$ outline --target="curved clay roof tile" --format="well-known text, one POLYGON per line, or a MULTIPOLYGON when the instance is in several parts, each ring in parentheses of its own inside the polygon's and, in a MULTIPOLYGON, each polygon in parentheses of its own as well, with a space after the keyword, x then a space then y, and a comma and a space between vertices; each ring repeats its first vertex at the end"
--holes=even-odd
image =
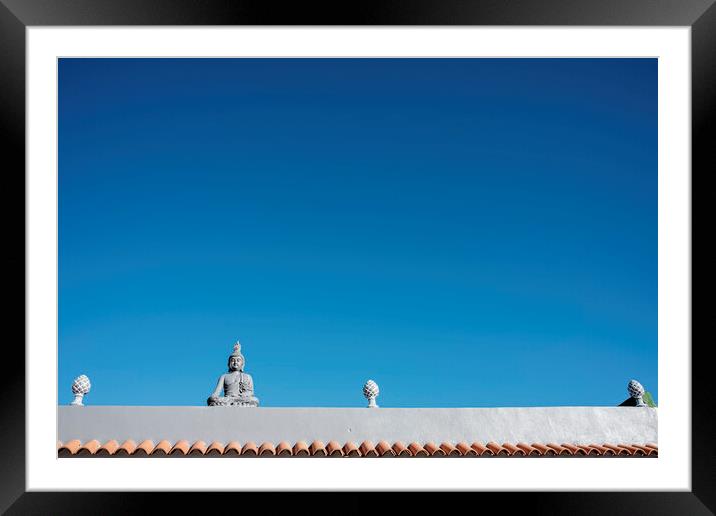
POLYGON ((395 453, 392 449, 391 445, 387 442, 381 439, 376 446, 376 450, 380 457, 394 457, 395 453))
POLYGON ((546 446, 554 450, 555 450, 556 454, 559 455, 572 455, 572 452, 568 449, 564 447, 554 443, 547 443, 547 445, 546 446))
POLYGON ((208 456, 218 456, 222 455, 224 451, 224 447, 223 443, 217 441, 213 441, 206 450, 205 455, 208 456))
POLYGON ((275 456, 276 454, 276 450, 272 442, 263 442, 260 447, 258 453, 259 456, 275 456))
POLYGON ((412 442, 408 447, 409 450, 414 457, 425 457, 429 456, 428 451, 420 444, 416 442, 412 442))
POLYGON ((510 443, 503 443, 502 447, 508 451, 510 456, 515 456, 522 457, 526 455, 526 453, 520 448, 510 443))
POLYGON ((509 452, 501 446, 493 441, 492 441, 487 443, 486 447, 491 450, 494 454, 494 455, 498 457, 503 456, 509 456, 509 452))
POLYGON ((74 455, 78 452, 81 446, 81 440, 75 439, 67 442, 61 447, 59 451, 61 454, 74 455))
POLYGON ((314 440, 311 445, 309 449, 311 456, 323 456, 323 457, 327 456, 327 452, 325 446, 323 442, 319 440, 314 440))
POLYGON ((526 443, 521 442, 516 444, 516 447, 524 452, 525 456, 530 457, 540 456, 541 452, 532 446, 526 443))
POLYGON ((611 450, 615 452, 617 455, 621 456, 628 455, 626 456, 631 455, 631 452, 628 450, 615 445, 609 444, 604 444, 603 447, 611 450))
POLYGON ((241 454, 242 446, 238 441, 230 441, 225 447, 223 451, 223 455, 238 456, 241 454))
POLYGON ((293 450, 291 445, 286 441, 281 441, 276 448, 277 455, 280 456, 292 456, 293 454, 293 450))
POLYGON ((111 456, 115 454, 119 448, 119 443, 115 440, 109 440, 102 445, 97 451, 94 455, 101 456, 111 456))
POLYGON ((361 457, 360 451, 358 447, 355 443, 348 441, 350 442, 346 442, 343 448, 343 452, 344 456, 351 457, 361 457))
POLYGON ((335 457, 343 457, 343 451, 341 445, 336 441, 330 441, 326 446, 326 451, 327 449, 328 456, 335 457))
POLYGON ((445 451, 439 448, 436 444, 432 442, 429 442, 424 445, 424 449, 427 451, 430 456, 446 456, 445 451))
POLYGON ((598 451, 600 456, 612 456, 617 454, 612 450, 596 444, 590 444, 589 447, 598 451))
POLYGON ((626 449, 629 453, 630 455, 639 456, 646 456, 645 452, 641 449, 634 446, 624 444, 620 444, 619 447, 622 448, 626 449))
POLYGON ((296 456, 309 456, 310 454, 307 444, 303 441, 298 441, 300 442, 296 442, 293 448, 293 455, 296 456))
POLYGON ((569 451, 571 455, 586 455, 586 452, 582 449, 575 445, 574 445, 567 443, 562 443, 561 446, 569 451))
POLYGON ((483 443, 479 442, 474 442, 471 446, 472 449, 475 450, 478 456, 493 456, 494 452, 485 446, 483 443))
POLYGON ((413 455, 407 447, 402 443, 402 442, 398 441, 393 444, 392 448, 397 457, 409 457, 413 455))
POLYGON ((187 455, 190 449, 190 445, 188 441, 184 440, 179 440, 181 441, 176 442, 169 453, 169 455, 181 455, 179 456, 187 455))
POLYGON ((150 454, 153 455, 167 455, 171 452, 172 448, 171 443, 167 440, 162 440, 156 445, 150 454))
POLYGON ((95 454, 102 444, 98 440, 94 439, 87 442, 75 453, 79 456, 90 456, 95 454))
POLYGON ((458 442, 460 443, 456 444, 456 448, 462 456, 477 456, 477 452, 468 445, 467 443, 463 442, 458 442))
POLYGON ((134 449, 130 455, 137 456, 147 456, 151 454, 155 447, 154 441, 149 440, 145 440, 138 444, 134 449))
POLYGON ((188 455, 193 456, 204 456, 207 451, 207 446, 204 441, 198 440, 192 445, 188 452, 188 455))
POLYGON ((583 451, 587 456, 598 456, 602 454, 596 449, 590 446, 586 445, 576 445, 576 447, 583 451))
POLYGON ((128 439, 121 444, 115 452, 113 456, 128 456, 133 454, 137 447, 137 445, 134 440, 128 439))
POLYGON ((446 456, 451 457, 455 457, 460 456, 462 455, 452 443, 446 442, 442 442, 440 446, 440 449, 444 452, 446 456))
POLYGON ((243 446, 241 452, 241 456, 258 456, 259 451, 257 445, 252 441, 247 441, 243 446))
POLYGON ((653 448, 648 447, 640 445, 633 445, 634 447, 639 449, 643 451, 644 452, 646 456, 650 456, 654 455, 658 453, 658 451, 653 448))
POLYGON ((555 450, 548 447, 543 444, 539 443, 533 443, 532 446, 535 449, 543 456, 552 456, 556 455, 556 454, 555 450))
POLYGON ((375 447, 371 441, 366 440, 360 445, 359 449, 362 457, 377 457, 378 453, 375 449, 375 447))

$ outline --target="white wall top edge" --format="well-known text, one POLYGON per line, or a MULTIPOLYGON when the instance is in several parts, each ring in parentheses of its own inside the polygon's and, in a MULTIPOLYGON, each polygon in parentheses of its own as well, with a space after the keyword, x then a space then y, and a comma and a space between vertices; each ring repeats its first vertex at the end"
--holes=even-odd
POLYGON ((476 441, 505 443, 642 444, 657 442, 658 409, 637 407, 541 407, 519 408, 377 408, 261 408, 239 407, 83 407, 61 406, 59 410, 59 440, 65 442, 76 438, 84 442, 94 439, 104 442, 113 439, 121 442, 128 439, 138 442, 148 439, 157 442, 165 439, 169 441, 246 442, 315 441, 361 442, 365 440, 396 442, 472 442, 476 441))

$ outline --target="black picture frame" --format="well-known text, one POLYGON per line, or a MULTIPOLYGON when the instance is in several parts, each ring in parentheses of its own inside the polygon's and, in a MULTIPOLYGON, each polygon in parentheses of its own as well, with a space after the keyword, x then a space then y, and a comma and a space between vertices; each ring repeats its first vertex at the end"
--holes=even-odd
MULTIPOLYGON (((146 512, 149 503, 159 496, 163 513, 186 505, 186 494, 25 492, 25 470, 25 353, 19 342, 25 339, 25 226, 15 222, 25 207, 25 30, 28 26, 137 25, 368 25, 645 26, 691 26, 692 120, 692 179, 708 175, 716 161, 716 108, 716 0, 387 0, 346 3, 295 2, 286 4, 261 0, 0 0, 0 115, 6 136, 2 139, 5 240, 9 244, 1 257, 8 290, 19 297, 5 295, 10 302, 4 311, 7 327, 19 330, 14 339, 5 341, 5 384, 0 391, 2 460, 0 490, 0 510, 12 514, 101 514, 146 512)), ((716 433, 714 425, 714 403, 708 398, 711 382, 711 362, 706 358, 708 344, 692 340, 692 492, 476 493, 482 503, 509 497, 509 507, 533 514, 616 514, 683 515, 713 514, 716 509, 716 466, 711 439, 716 433)), ((272 495, 271 504, 285 500, 291 505, 308 503, 311 511, 336 510, 312 493, 313 501, 293 501, 272 495)), ((343 506, 363 513, 374 508, 371 496, 353 494, 354 502, 343 506)), ((232 507, 228 495, 214 496, 204 509, 215 504, 232 507)), ((424 504, 424 497, 412 495, 401 503, 424 504)), ((263 494, 241 494, 256 499, 263 494)))

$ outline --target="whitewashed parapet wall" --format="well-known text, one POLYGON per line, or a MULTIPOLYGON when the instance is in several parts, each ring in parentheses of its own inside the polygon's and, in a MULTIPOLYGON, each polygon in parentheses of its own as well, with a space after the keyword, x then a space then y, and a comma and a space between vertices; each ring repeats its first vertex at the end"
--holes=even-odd
POLYGON ((235 441, 246 442, 314 441, 361 442, 365 440, 396 442, 481 442, 513 443, 636 444, 657 443, 658 409, 645 407, 541 407, 519 408, 383 408, 376 410, 361 408, 275 408, 123 406, 59 406, 59 440, 64 442, 73 439, 107 441, 113 439, 121 442, 129 438, 137 442, 147 439, 153 440, 223 442, 235 441))

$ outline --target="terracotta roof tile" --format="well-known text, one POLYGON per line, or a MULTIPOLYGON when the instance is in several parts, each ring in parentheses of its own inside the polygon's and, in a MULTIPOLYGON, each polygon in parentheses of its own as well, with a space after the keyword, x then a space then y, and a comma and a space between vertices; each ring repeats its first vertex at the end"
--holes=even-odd
POLYGON ((242 448, 240 443, 236 441, 231 441, 224 447, 223 455, 230 456, 240 456, 242 448))
POLYGON ((630 451, 624 448, 615 445, 609 444, 604 444, 603 447, 614 451, 617 455, 621 456, 625 456, 632 455, 630 451))
POLYGON ((583 451, 587 456, 598 456, 601 454, 600 451, 591 446, 581 445, 576 445, 576 447, 583 451))
POLYGON ((590 444, 589 446, 594 449, 598 451, 600 456, 612 456, 617 454, 612 450, 603 446, 598 445, 594 444, 590 444))
POLYGON ((376 446, 376 450, 380 457, 394 457, 395 453, 389 443, 383 440, 381 440, 376 446))
POLYGON ((309 456, 310 453, 307 445, 304 441, 300 441, 296 443, 295 444, 293 448, 293 455, 296 456, 309 456))
POLYGON ((377 457, 378 455, 372 442, 367 440, 360 445, 359 450, 362 457, 377 457))
POLYGON ((259 450, 257 446, 254 442, 250 441, 244 444, 241 450, 241 456, 258 456, 259 450))
POLYGON ((424 448, 428 453, 431 456, 446 456, 446 454, 444 450, 443 450, 433 442, 427 442, 429 443, 425 443, 424 448))
POLYGON ((509 452, 501 446, 498 444, 494 442, 488 442, 486 446, 488 449, 492 451, 494 455, 498 457, 503 456, 508 456, 509 452))
POLYGON ((556 451, 540 443, 533 443, 532 446, 535 449, 539 452, 541 456, 552 456, 556 455, 556 451))
POLYGON ((81 447, 81 441, 76 439, 75 440, 71 440, 63 444, 58 451, 58 454, 63 455, 75 455, 81 447))
POLYGON ((548 443, 547 446, 555 451, 556 455, 565 455, 567 456, 572 455, 572 452, 568 449, 560 445, 553 443, 548 443))
POLYGON ((348 442, 344 445, 343 450, 344 456, 353 457, 360 457, 360 451, 358 447, 355 443, 351 442, 348 442))
POLYGON ((621 444, 619 445, 631 451, 633 456, 639 457, 643 457, 648 455, 647 454, 641 447, 634 446, 636 445, 626 444, 621 444))
POLYGON ((76 454, 78 456, 91 456, 95 454, 102 444, 97 440, 90 440, 80 447, 76 454))
POLYGON ((536 457, 542 455, 540 451, 534 447, 528 444, 524 443, 517 443, 515 446, 524 452, 525 456, 530 457, 536 457))
POLYGON ((204 456, 207 451, 207 444, 203 441, 199 440, 192 444, 188 452, 188 455, 193 456, 204 456))
POLYGON ((190 449, 190 444, 185 440, 180 440, 175 443, 171 448, 169 452, 169 456, 182 456, 187 455, 190 449))
POLYGON ((276 450, 272 442, 263 442, 259 449, 258 455, 261 456, 275 456, 276 454, 276 450))
POLYGON ((522 457, 526 455, 525 451, 510 443, 503 443, 502 447, 508 451, 510 456, 517 456, 522 457))
POLYGON ((446 456, 454 457, 455 456, 460 456, 462 455, 455 446, 450 443, 446 442, 442 442, 440 446, 440 449, 444 452, 446 456))
POLYGON ((336 441, 331 441, 327 444, 326 448, 328 455, 332 457, 342 457, 343 453, 342 446, 336 441))
MULTIPOLYGON (((139 445, 135 446, 130 455, 140 457, 143 456, 147 456, 152 453, 155 447, 154 441, 149 440, 145 440, 141 442, 140 441, 139 445)), ((129 451, 129 447, 126 447, 127 451, 129 451)), ((123 445, 127 444, 127 440, 123 445)))
POLYGON ((99 457, 105 456, 110 456, 115 454, 119 448, 119 443, 115 440, 109 440, 102 445, 94 454, 99 457))
POLYGON ((485 446, 483 443, 479 442, 474 442, 471 446, 472 449, 475 450, 478 456, 494 456, 494 452, 485 446))
POLYGON ((642 450, 645 454, 647 456, 655 455, 658 454, 658 450, 647 446, 636 445, 632 445, 636 448, 642 450))
POLYGON ((429 456, 429 454, 419 443, 413 442, 408 447, 408 449, 414 457, 425 457, 429 456))
POLYGON ((205 456, 219 456, 223 454, 224 450, 224 446, 222 442, 213 441, 209 446, 206 451, 205 456))
POLYGON ((620 444, 615 446, 620 449, 626 451, 629 455, 644 456, 644 452, 643 451, 628 445, 627 445, 620 444))
POLYGON ((309 451, 311 456, 322 456, 324 457, 328 455, 325 446, 322 441, 314 440, 310 446, 309 451))
POLYGON ((581 448, 575 445, 567 443, 562 443, 561 446, 569 451, 571 455, 586 455, 586 452, 581 448))
POLYGON ((137 445, 134 440, 128 439, 124 441, 114 453, 115 456, 128 456, 133 454, 137 447, 137 445))
POLYGON ((162 440, 154 447, 153 451, 150 451, 150 455, 167 455, 171 452, 173 447, 171 443, 167 440, 162 440))
POLYGON ((402 443, 402 442, 398 441, 393 444, 392 448, 397 457, 409 457, 413 455, 407 447, 402 443))
POLYGON ((293 454, 293 449, 291 445, 286 441, 281 441, 276 448, 277 456, 292 456, 293 454))
POLYGON ((456 445, 457 449, 462 456, 476 456, 477 452, 473 449, 466 443, 465 442, 461 442, 456 445))
POLYGON ((276 445, 271 442, 263 442, 259 448, 253 441, 242 444, 232 440, 225 446, 219 442, 213 442, 208 447, 204 441, 189 442, 183 439, 174 443, 164 439, 155 445, 151 440, 144 440, 138 446, 131 440, 127 440, 120 446, 116 440, 107 441, 103 446, 98 440, 90 440, 84 443, 76 439, 64 443, 57 442, 58 457, 95 456, 163 456, 170 455, 175 457, 192 456, 249 456, 348 457, 464 457, 468 456, 479 457, 553 457, 557 456, 608 457, 658 457, 658 447, 654 444, 592 444, 588 445, 544 443, 505 443, 501 445, 494 442, 483 444, 477 441, 469 445, 464 442, 456 443, 446 442, 410 443, 407 447, 401 442, 390 443, 382 439, 377 445, 367 440, 359 445, 353 442, 340 443, 332 440, 326 445, 317 440, 308 445, 302 441, 293 444, 283 441, 276 445))

